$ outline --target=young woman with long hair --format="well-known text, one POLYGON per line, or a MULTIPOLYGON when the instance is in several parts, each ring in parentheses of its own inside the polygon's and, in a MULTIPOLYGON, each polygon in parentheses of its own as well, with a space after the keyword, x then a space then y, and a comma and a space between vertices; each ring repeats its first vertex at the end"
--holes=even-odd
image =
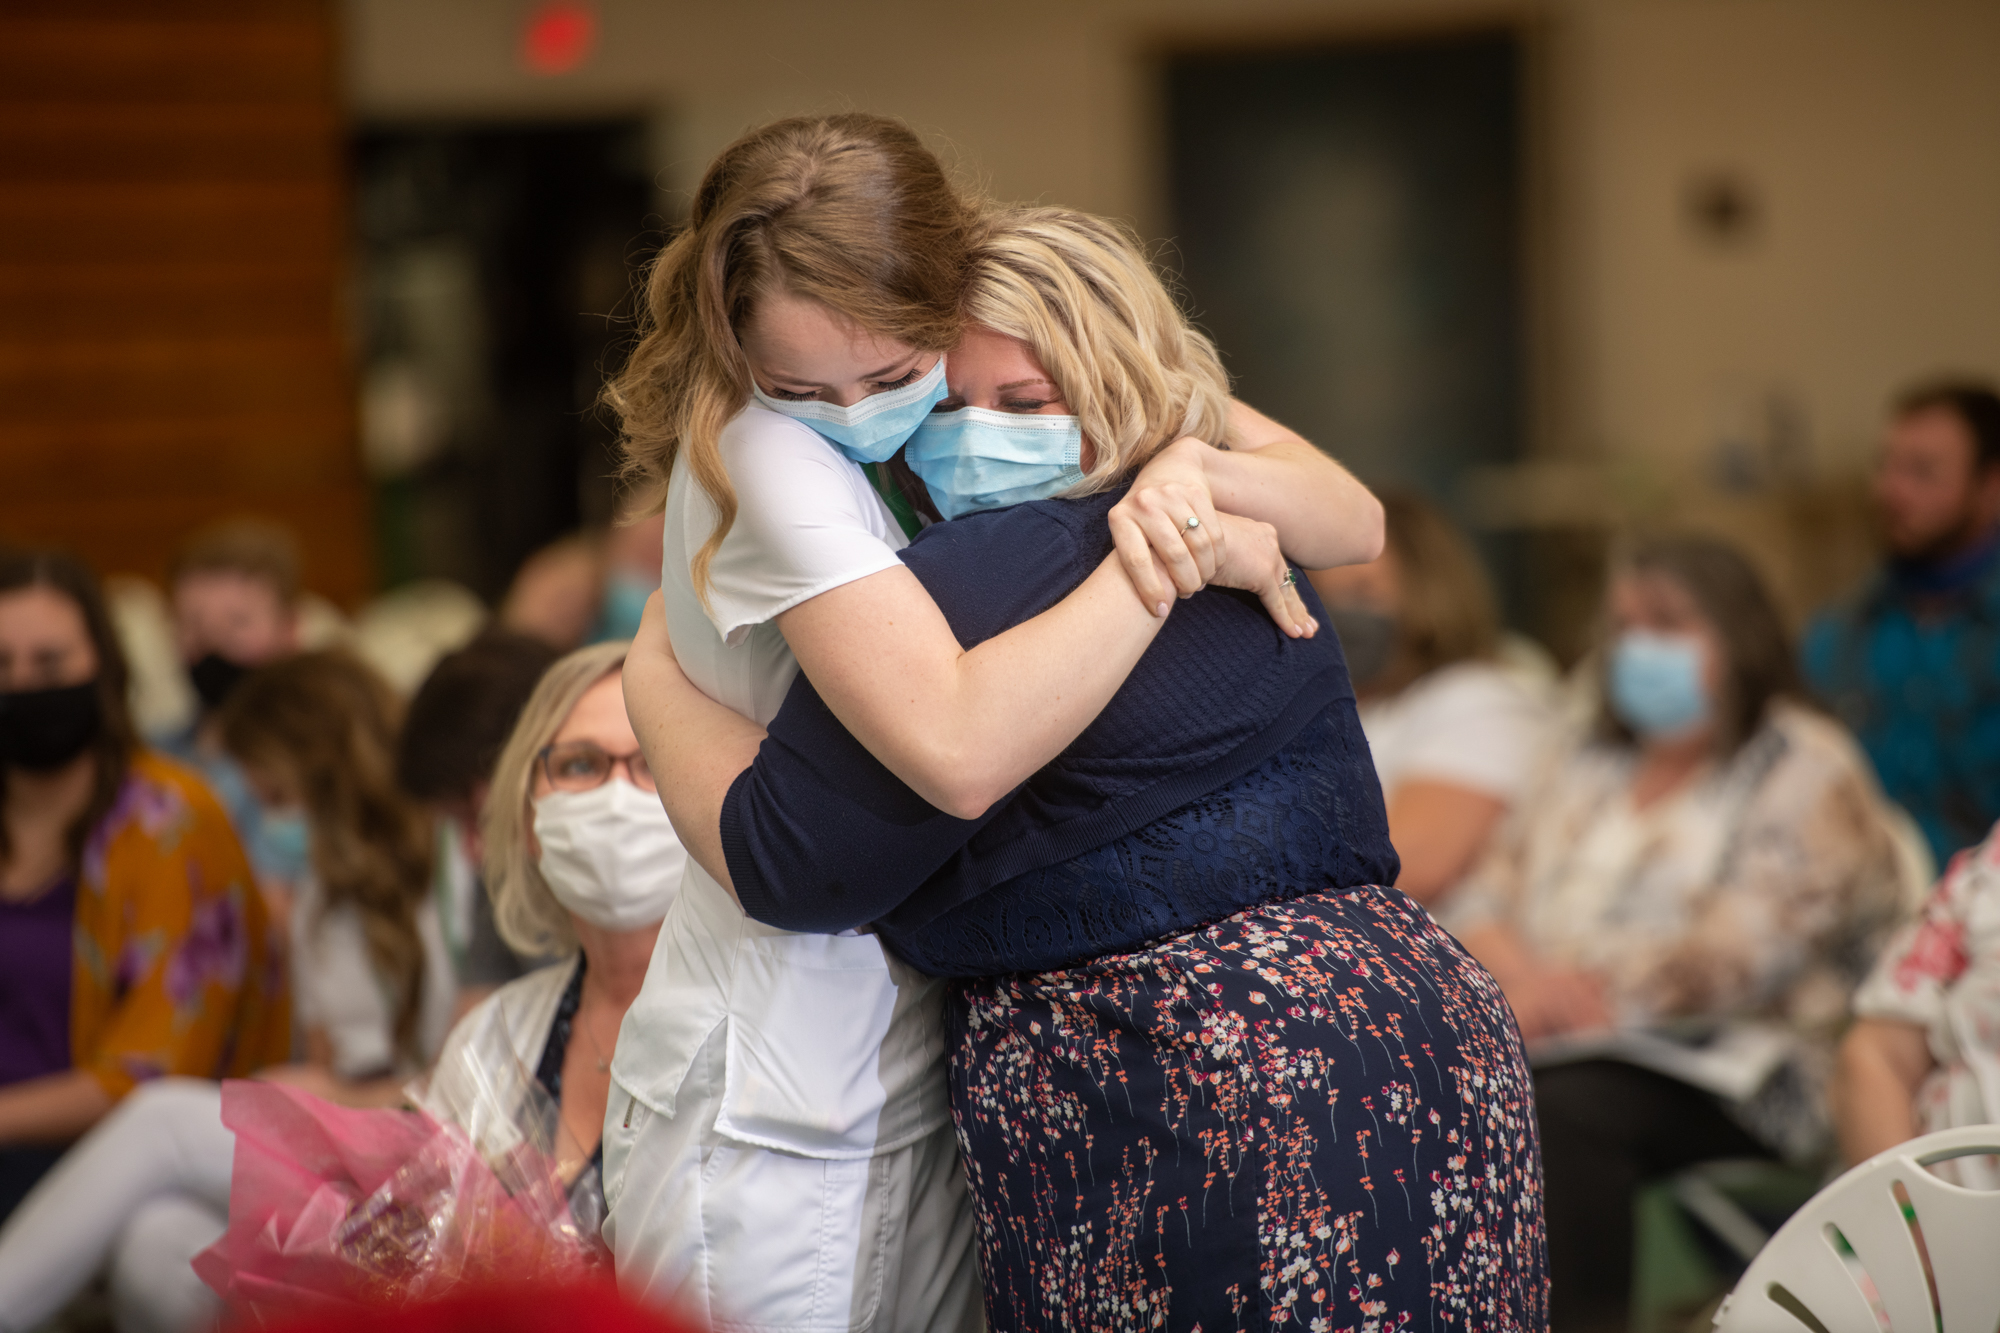
MULTIPOLYGON (((660 256, 648 285, 646 334, 610 389, 636 470, 665 492, 664 615, 681 668, 703 693, 755 722, 769 721, 801 669, 839 719, 913 791, 949 813, 979 813, 1058 753, 1101 710, 1159 630, 1175 595, 1192 595, 1213 575, 1238 528, 1223 512, 1273 523, 1291 553, 1314 567, 1373 557, 1381 543, 1380 508, 1337 464, 1238 403, 1174 425, 1207 433, 1163 449, 1105 520, 1118 548, 1045 613, 969 648, 896 553, 906 537, 862 466, 883 470, 946 393, 944 355, 963 331, 961 300, 981 217, 907 128, 873 116, 847 115, 777 122, 748 134, 718 157, 697 192, 688 228, 660 256)), ((971 1328, 979 1323, 969 1212, 948 1126, 938 985, 887 955, 872 934, 800 935, 750 920, 709 872, 691 865, 642 991, 621 1028, 605 1142, 610 1237, 623 1281, 717 1321, 780 1328, 971 1328)), ((1289 637, 1316 630, 1274 558, 1255 587, 1289 637)), ((981 484, 1005 493, 1019 457, 974 462, 981 484)), ((658 648, 627 661, 628 703, 658 663, 658 648)), ((1128 390, 1107 383, 1106 418, 1124 416, 1128 390)))
MULTIPOLYGON (((1545 1318, 1538 1165, 1527 1064, 1496 985, 1427 915, 1392 887, 1398 865, 1337 640, 1287 638, 1230 585, 1257 580, 1234 537, 1216 582, 1175 611, 1103 712, 1010 799, 971 820, 929 807, 855 741, 802 678, 765 733, 662 671, 637 711, 689 844, 758 921, 833 932, 863 926, 924 973, 957 978, 949 1010, 951 1100, 973 1194, 988 1318, 992 1328, 1241 1327, 1311 1319, 1391 1327, 1469 1317, 1482 1329, 1537 1329, 1545 1318), (749 770, 705 780, 691 755, 749 770)), ((1219 366, 1121 229, 1088 215, 1036 208, 998 219, 976 254, 967 307, 975 323, 950 356, 950 395, 907 448, 939 509, 963 516, 919 536, 903 557, 967 642, 1005 631, 1083 578, 1109 544, 1101 522, 1124 486, 1186 418, 1217 410, 1226 392, 1219 366), (1047 430, 1066 432, 1088 464, 1081 483, 1049 471, 1050 496, 1002 506, 965 485, 965 456, 1047 430), (1108 417, 1102 406, 1117 385, 1135 385, 1130 410, 1108 417)))

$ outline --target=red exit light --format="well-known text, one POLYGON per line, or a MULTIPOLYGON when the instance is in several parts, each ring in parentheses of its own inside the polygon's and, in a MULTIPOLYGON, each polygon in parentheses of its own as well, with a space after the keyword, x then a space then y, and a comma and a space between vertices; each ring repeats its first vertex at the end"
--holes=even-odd
POLYGON ((547 76, 569 73, 581 67, 593 52, 597 37, 598 20, 594 7, 579 0, 550 0, 532 9, 523 26, 520 50, 521 63, 531 73, 547 76))

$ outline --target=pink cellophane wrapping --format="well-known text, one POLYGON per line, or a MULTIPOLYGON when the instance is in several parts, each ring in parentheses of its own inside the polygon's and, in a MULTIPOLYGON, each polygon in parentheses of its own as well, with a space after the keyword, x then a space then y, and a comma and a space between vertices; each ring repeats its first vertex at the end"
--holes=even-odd
POLYGON ((604 1263, 601 1242, 577 1226, 552 1159, 523 1139, 490 1161, 461 1127, 419 1111, 342 1108, 281 1084, 231 1080, 223 1085, 223 1121, 236 1135, 228 1233, 194 1260, 195 1272, 240 1313, 260 1321, 341 1305, 402 1304, 436 1297, 462 1283, 574 1281, 599 1274, 604 1263))

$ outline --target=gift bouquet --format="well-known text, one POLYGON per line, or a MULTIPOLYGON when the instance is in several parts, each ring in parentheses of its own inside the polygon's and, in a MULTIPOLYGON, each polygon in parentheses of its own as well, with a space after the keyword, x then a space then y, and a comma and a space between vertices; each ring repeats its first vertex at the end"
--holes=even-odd
POLYGON ((280 1084, 232 1080, 223 1085, 223 1121, 236 1135, 228 1232, 193 1261, 197 1274, 247 1320, 262 1322, 330 1308, 394 1306, 429 1300, 463 1285, 562 1283, 609 1275, 609 1260, 597 1233, 602 1219, 594 1168, 567 1177, 561 1164, 583 1158, 564 1140, 555 1103, 516 1060, 487 1061, 466 1048, 409 1094, 414 1110, 344 1108, 280 1084))

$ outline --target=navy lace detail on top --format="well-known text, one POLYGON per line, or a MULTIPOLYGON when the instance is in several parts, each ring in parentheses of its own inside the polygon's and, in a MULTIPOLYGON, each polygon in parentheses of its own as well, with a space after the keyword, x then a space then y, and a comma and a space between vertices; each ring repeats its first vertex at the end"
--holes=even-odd
POLYGON ((1398 872, 1372 759, 1360 735, 1351 699, 1330 705, 1254 770, 1127 835, 1072 859, 1016 877, 912 929, 897 929, 892 918, 876 925, 885 942, 915 967, 934 975, 969 976, 1059 969, 1212 924, 1249 907, 1338 888, 1393 882, 1398 872))

